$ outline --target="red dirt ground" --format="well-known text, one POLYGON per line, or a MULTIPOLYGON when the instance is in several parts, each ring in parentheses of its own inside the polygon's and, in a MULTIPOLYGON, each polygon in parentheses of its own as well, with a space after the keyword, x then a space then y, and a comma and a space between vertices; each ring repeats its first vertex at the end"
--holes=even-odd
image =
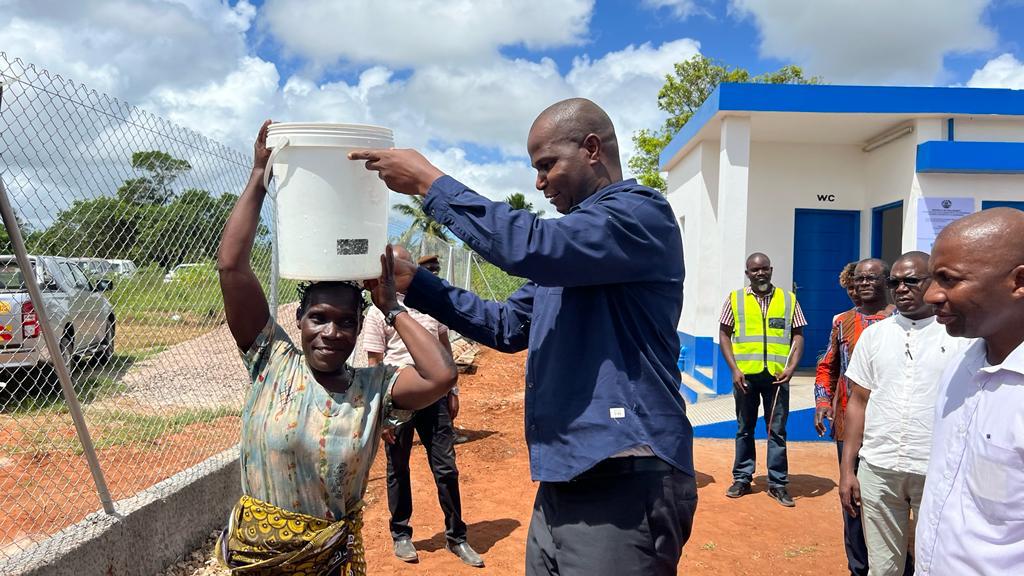
MULTIPOLYGON (((370 574, 442 575, 486 573, 495 576, 522 574, 526 536, 536 484, 531 483, 522 428, 524 354, 507 355, 485 350, 477 358, 477 374, 461 376, 462 408, 456 423, 472 440, 457 447, 463 505, 471 543, 484 557, 488 567, 482 572, 465 566, 444 549, 443 520, 424 453, 415 448, 412 464, 414 492, 413 540, 421 556, 418 565, 407 565, 392 557, 385 489, 385 464, 382 451, 371 471, 364 533, 370 574)), ((832 443, 790 443, 791 491, 798 506, 785 509, 766 496, 764 475, 755 478, 755 493, 738 500, 728 500, 723 493, 731 481, 732 441, 698 440, 695 449, 700 499, 693 534, 683 552, 680 574, 737 574, 812 575, 843 573, 845 566, 837 488, 838 471, 832 443)), ((14 456, 0 465, 0 491, 21 493, 0 521, 0 548, 14 553, 27 537, 55 531, 99 508, 83 457, 71 453, 14 456), (47 496, 76 484, 85 487, 70 504, 56 506, 47 496)), ((237 419, 228 418, 188 428, 149 447, 122 447, 103 450, 99 456, 116 497, 128 496, 175 471, 200 461, 167 462, 167 453, 212 454, 227 446, 197 447, 196 438, 211 439, 210 426, 223 430, 222 439, 237 437, 237 419)), ((760 442, 758 459, 763 463, 764 443, 760 442)), ((0 426, 0 432, 12 433, 11 427, 0 426)))
MULTIPOLYGON (((483 572, 465 566, 444 549, 443 520, 424 452, 415 447, 412 463, 414 493, 413 540, 421 556, 418 565, 407 565, 393 557, 388 533, 384 458, 380 456, 372 469, 364 531, 370 574, 437 575, 461 574, 522 575, 526 537, 536 485, 530 479, 522 427, 524 354, 506 355, 487 350, 478 355, 478 372, 460 377, 462 408, 456 423, 473 441, 457 446, 464 517, 469 527, 469 542, 483 555, 487 565, 483 572)), ((681 574, 741 575, 746 574, 800 575, 839 574, 846 568, 837 486, 839 473, 833 443, 790 443, 791 492, 798 506, 786 510, 766 495, 763 473, 755 479, 755 493, 738 500, 727 499, 723 494, 731 482, 732 441, 697 440, 694 457, 698 470, 699 501, 693 534, 686 546, 679 570, 681 574)), ((764 462, 764 442, 759 442, 759 463, 764 462)))

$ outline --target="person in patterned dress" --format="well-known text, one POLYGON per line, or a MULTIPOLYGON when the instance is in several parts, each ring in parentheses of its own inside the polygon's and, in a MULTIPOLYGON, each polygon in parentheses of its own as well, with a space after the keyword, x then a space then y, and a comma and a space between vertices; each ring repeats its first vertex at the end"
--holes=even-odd
MULTIPOLYGON (((836 316, 833 321, 828 348, 818 363, 815 382, 815 427, 820 437, 826 432, 825 420, 832 421, 831 434, 836 443, 838 456, 841 465, 843 446, 844 419, 849 389, 849 385, 844 376, 855 346, 865 328, 890 316, 893 310, 885 284, 889 275, 889 265, 880 259, 871 258, 860 261, 856 266, 852 280, 860 304, 836 316)), ((860 519, 843 512, 844 524, 844 540, 850 573, 856 576, 867 574, 868 566, 867 550, 860 519)))
POLYGON ((262 125, 256 142, 252 175, 226 223, 218 256, 218 267, 228 325, 252 381, 243 409, 240 451, 242 498, 233 510, 217 548, 218 558, 235 573, 277 575, 301 574, 354 576, 365 574, 361 537, 362 500, 385 420, 393 424, 409 419, 411 411, 429 406, 448 393, 458 379, 454 363, 442 345, 398 304, 394 283, 392 247, 381 258, 381 279, 365 282, 372 299, 404 341, 415 364, 401 369, 386 364, 360 369, 347 365, 361 327, 364 302, 359 284, 344 282, 319 282, 303 285, 296 320, 302 339, 295 344, 272 318, 264 292, 249 262, 265 192, 263 180, 270 154, 265 145, 269 120, 262 125))

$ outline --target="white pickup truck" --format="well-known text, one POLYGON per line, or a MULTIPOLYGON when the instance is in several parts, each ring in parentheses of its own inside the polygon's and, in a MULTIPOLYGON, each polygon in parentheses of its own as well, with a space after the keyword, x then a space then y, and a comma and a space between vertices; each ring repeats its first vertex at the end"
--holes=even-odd
MULTIPOLYGON (((113 307, 102 293, 114 287, 109 280, 100 280, 93 284, 77 264, 66 258, 47 256, 30 256, 39 283, 49 320, 58 334, 62 354, 67 362, 89 354, 100 364, 106 363, 113 356, 116 322, 113 307)), ((31 301, 22 272, 15 257, 10 255, 0 255, 0 369, 45 367, 52 363, 42 336, 35 303, 31 301)))

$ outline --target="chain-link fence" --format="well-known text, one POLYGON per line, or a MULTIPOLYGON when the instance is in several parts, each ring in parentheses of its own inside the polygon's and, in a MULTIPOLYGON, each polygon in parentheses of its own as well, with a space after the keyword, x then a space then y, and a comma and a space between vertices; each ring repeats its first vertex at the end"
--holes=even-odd
MULTIPOLYGON (((0 53, 0 125, 0 172, 19 221, 60 351, 71 367, 71 381, 94 446, 100 474, 115 501, 132 495, 237 444, 240 406, 248 381, 226 328, 214 260, 224 222, 251 169, 251 158, 156 116, 0 53)), ((101 507, 98 487, 84 453, 90 448, 80 440, 45 345, 37 313, 5 229, 0 244, 0 436, 0 562, 101 507)), ((273 299, 270 233, 265 226, 254 249, 253 265, 273 299)), ((263 220, 271 221, 268 205, 263 220)))
MULTIPOLYGON (((0 510, 0 574, 6 560, 101 508, 116 512, 118 502, 238 444, 240 407, 249 383, 226 325, 214 261, 222 227, 249 174, 252 159, 183 127, 0 53, 0 175, 15 212, 41 292, 41 302, 30 297, 6 228, 0 230, 0 510), (65 399, 37 312, 42 304, 60 354, 70 367, 71 402, 65 399), (81 405, 82 429, 76 428, 77 405, 81 405)), ((438 254, 444 279, 488 298, 504 299, 523 284, 457 244, 404 228, 395 220, 391 233, 415 255, 438 254)), ((253 253, 253 264, 274 307, 295 306, 295 282, 274 280, 272 206, 267 203, 253 253)))

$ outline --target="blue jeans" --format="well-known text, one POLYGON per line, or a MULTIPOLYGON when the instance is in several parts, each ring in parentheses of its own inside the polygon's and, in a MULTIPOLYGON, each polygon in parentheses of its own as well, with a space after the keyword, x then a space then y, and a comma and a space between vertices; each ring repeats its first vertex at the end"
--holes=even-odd
POLYGON ((789 412, 789 384, 778 386, 774 384, 775 377, 766 370, 760 374, 746 375, 746 379, 749 389, 746 393, 734 390, 738 426, 736 438, 736 447, 733 474, 734 481, 751 483, 756 464, 756 456, 754 434, 757 421, 759 403, 764 405, 766 427, 774 403, 776 408, 771 419, 771 428, 768 432, 767 461, 769 488, 782 487, 788 484, 788 463, 786 445, 786 424, 789 412))

